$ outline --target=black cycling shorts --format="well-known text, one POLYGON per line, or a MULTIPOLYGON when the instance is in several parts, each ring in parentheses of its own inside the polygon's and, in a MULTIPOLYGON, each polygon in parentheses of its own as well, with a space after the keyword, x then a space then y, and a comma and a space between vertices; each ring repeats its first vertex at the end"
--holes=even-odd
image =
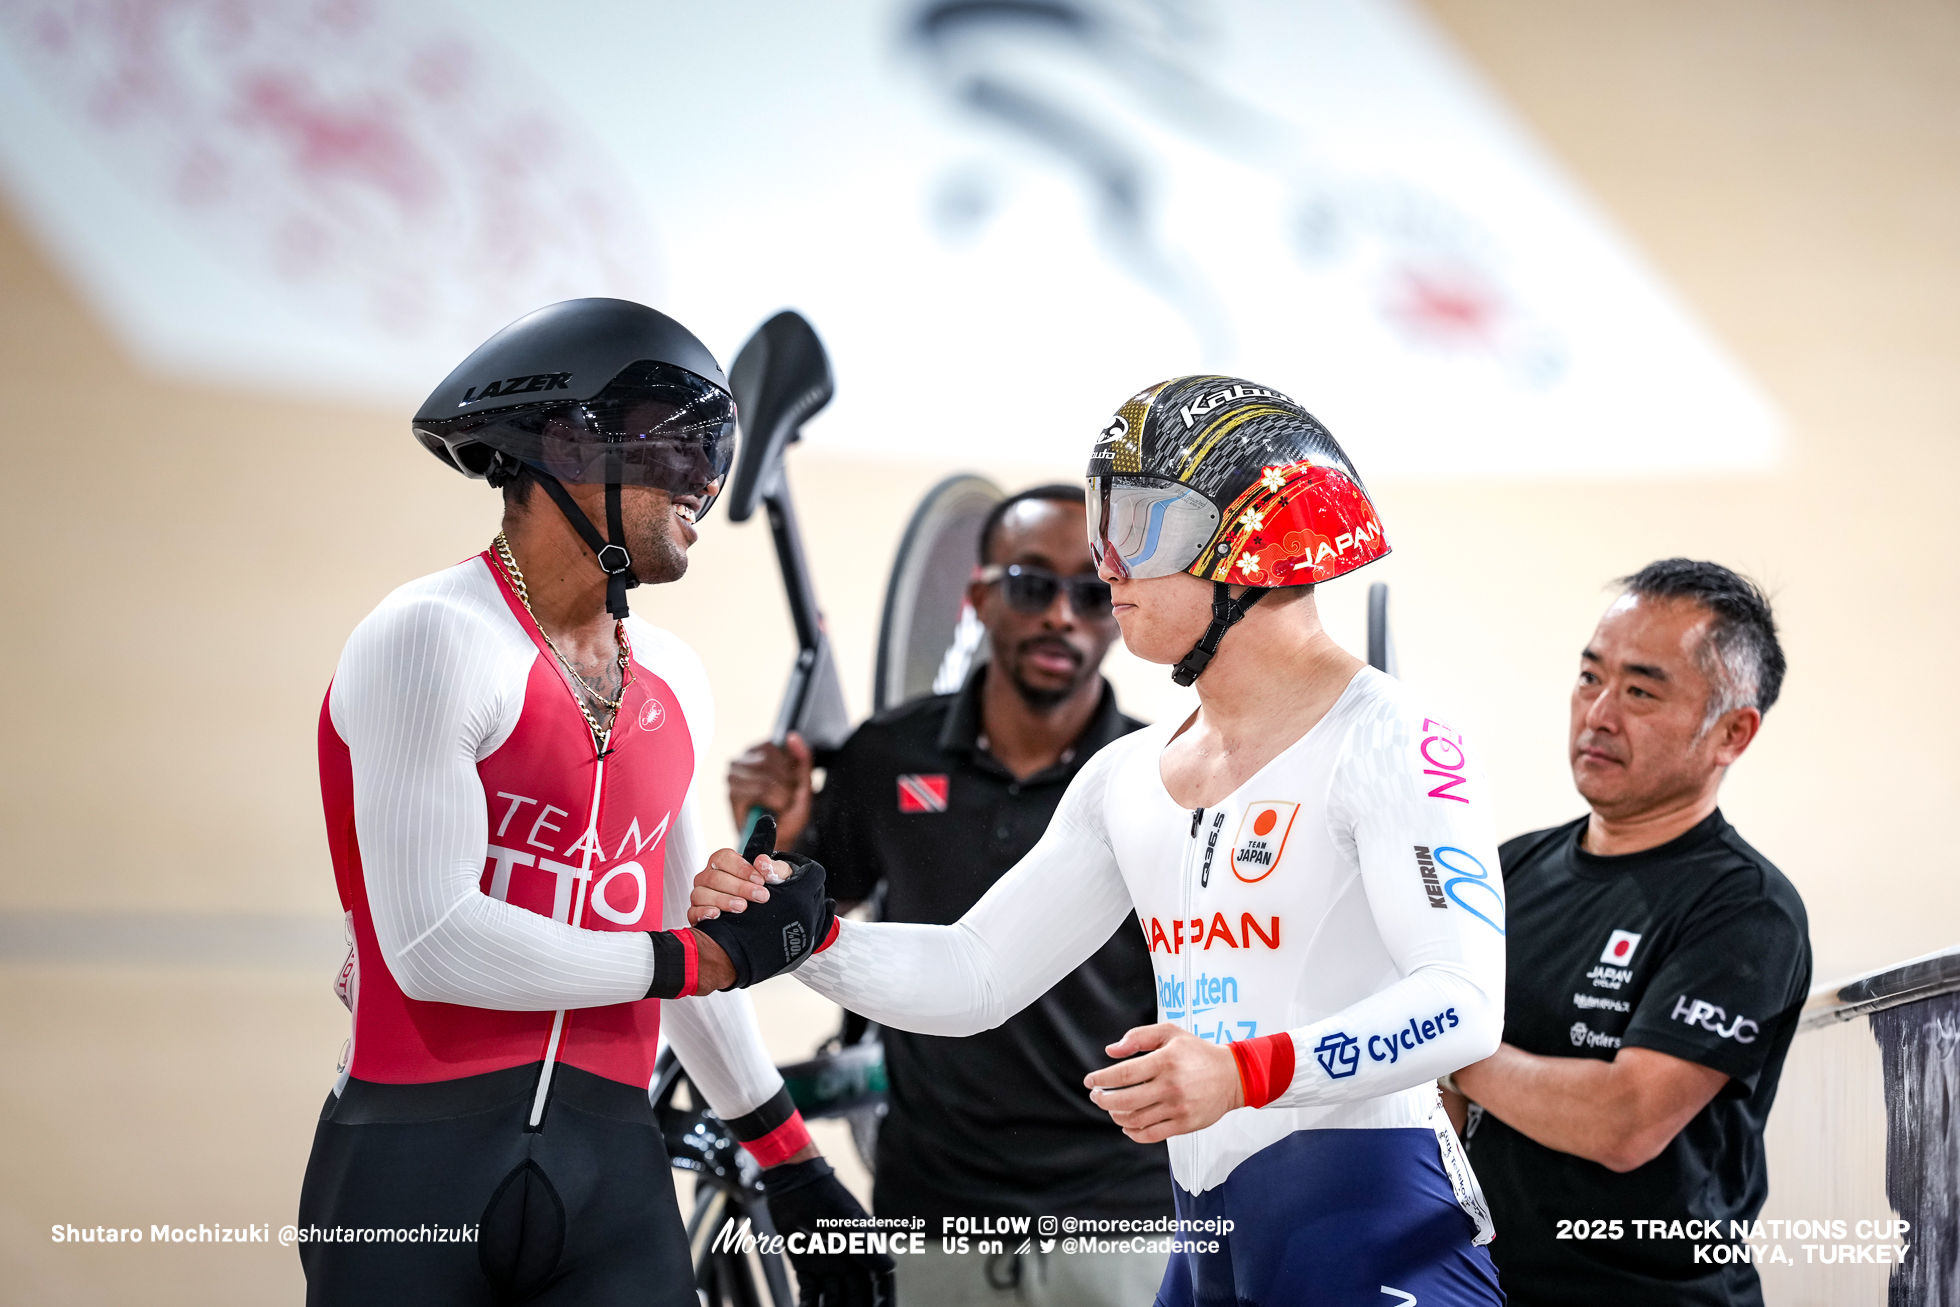
POLYGON ((535 1065, 443 1082, 399 1085, 350 1080, 338 1097, 330 1094, 319 1122, 301 1193, 299 1225, 309 1307, 405 1303, 441 1307, 523 1303, 567 1307, 589 1304, 698 1304, 687 1237, 676 1205, 667 1152, 646 1092, 562 1064, 555 1068, 546 1114, 536 1131, 527 1127, 540 1068, 535 1065))

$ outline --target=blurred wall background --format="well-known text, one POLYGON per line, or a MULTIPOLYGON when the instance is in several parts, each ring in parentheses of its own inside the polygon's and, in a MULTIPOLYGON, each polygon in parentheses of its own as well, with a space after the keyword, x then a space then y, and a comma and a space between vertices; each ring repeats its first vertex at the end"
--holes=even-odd
MULTIPOLYGON (((262 1302, 299 1297, 297 1260, 288 1249, 51 1245, 49 1225, 287 1221, 317 1112, 346 1029, 329 984, 339 956, 337 910, 318 813, 313 744, 318 703, 347 632, 391 587, 480 550, 496 527, 495 495, 440 468, 406 436, 407 406, 296 399, 170 377, 140 366, 18 213, 0 216, 0 392, 8 395, 0 534, 11 576, 0 777, 9 850, 0 881, 0 1021, 12 1067, 0 1097, 17 1142, 0 1165, 0 1279, 16 1301, 262 1302)), ((1564 768, 1565 707, 1575 655, 1607 597, 1606 580, 1669 553, 1711 557, 1753 574, 1773 590, 1792 668, 1783 700, 1725 788, 1724 811, 1799 886, 1809 906, 1820 981, 1950 945, 1960 933, 1960 857, 1938 834, 1960 791, 1960 760, 1949 745, 1960 533, 1950 506, 1960 446, 1960 11, 1936 0, 1664 0, 1632 8, 1587 0, 1429 0, 1426 11, 1782 414, 1778 453, 1732 471, 1640 474, 1641 433, 1617 433, 1625 466, 1613 476, 1368 474, 1397 552, 1362 577, 1322 592, 1331 626, 1358 647, 1364 580, 1390 582, 1402 675, 1449 704, 1486 753, 1505 835, 1567 819, 1580 809, 1564 768)), ((840 401, 790 457, 806 535, 855 712, 864 712, 885 566, 918 495, 948 471, 978 469, 1008 486, 1078 475, 1083 430, 1042 432, 1055 456, 1000 460, 935 444, 928 411, 909 450, 855 451, 826 437, 840 401)), ((715 676, 721 730, 704 762, 712 773, 769 727, 793 646, 765 530, 713 515, 682 584, 634 594, 637 610, 691 640, 715 676)), ((832 1018, 786 981, 759 993, 780 1057, 804 1053, 832 1018)), ((1117 654, 1110 667, 1131 712, 1161 718, 1189 706, 1163 673, 1117 654)), ((840 367, 840 395, 879 389, 875 358, 840 367)), ((960 402, 989 402, 1002 378, 977 376, 960 402)), ((780 305, 730 307, 729 321, 755 323, 780 305)), ((708 342, 727 360, 745 325, 708 342)))

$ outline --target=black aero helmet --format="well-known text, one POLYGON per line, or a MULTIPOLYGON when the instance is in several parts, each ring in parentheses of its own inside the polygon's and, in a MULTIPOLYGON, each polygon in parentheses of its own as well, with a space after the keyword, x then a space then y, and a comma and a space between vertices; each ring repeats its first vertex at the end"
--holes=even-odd
POLYGON ((735 405, 720 367, 705 346, 681 324, 649 307, 618 299, 592 298, 553 303, 512 323, 475 350, 426 400, 411 425, 418 442, 444 462, 471 477, 487 477, 500 459, 529 468, 592 549, 609 578, 608 607, 616 618, 627 615, 624 591, 639 584, 623 542, 619 486, 634 483, 702 499, 697 517, 707 514, 733 460, 737 426, 735 405), (564 490, 562 481, 607 485, 608 544, 564 490))

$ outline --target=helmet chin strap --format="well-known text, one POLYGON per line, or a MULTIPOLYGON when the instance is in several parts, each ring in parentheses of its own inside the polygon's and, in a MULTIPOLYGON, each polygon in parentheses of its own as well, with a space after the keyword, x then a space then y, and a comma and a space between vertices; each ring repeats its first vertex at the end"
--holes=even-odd
POLYGON ((1189 686, 1201 675, 1215 655, 1224 634, 1234 625, 1269 591, 1265 588, 1248 587, 1237 600, 1231 599, 1229 583, 1214 581, 1211 622, 1194 647, 1173 669, 1172 678, 1178 686, 1189 686))
POLYGON ((639 581, 632 571, 632 561, 624 543, 621 484, 615 480, 605 483, 606 510, 610 543, 602 537, 559 480, 533 464, 527 464, 536 478, 594 554, 600 567, 607 575, 607 609, 614 619, 623 620, 630 614, 625 591, 637 587, 639 581))

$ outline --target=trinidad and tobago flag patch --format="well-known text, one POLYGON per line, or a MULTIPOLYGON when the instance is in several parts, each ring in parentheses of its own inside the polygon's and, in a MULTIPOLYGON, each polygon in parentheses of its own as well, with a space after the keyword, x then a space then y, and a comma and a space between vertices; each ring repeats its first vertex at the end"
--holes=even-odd
POLYGON ((946 774, 903 774, 897 777, 898 809, 900 813, 938 813, 946 811, 948 804, 949 780, 946 774))

